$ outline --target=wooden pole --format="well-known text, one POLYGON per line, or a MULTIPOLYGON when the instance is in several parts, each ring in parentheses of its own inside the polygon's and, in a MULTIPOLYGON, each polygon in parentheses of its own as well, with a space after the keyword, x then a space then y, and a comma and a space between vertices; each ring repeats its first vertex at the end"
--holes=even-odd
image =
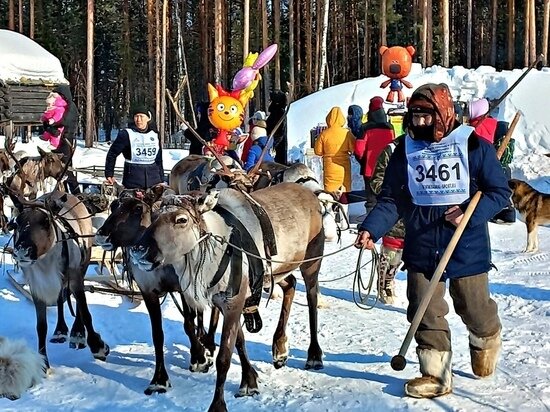
MULTIPOLYGON (((168 0, 163 0, 162 11, 162 42, 161 65, 161 89, 163 92, 166 88, 166 59, 167 37, 167 16, 168 0)), ((162 146, 164 146, 165 140, 165 122, 166 102, 165 93, 160 93, 159 121, 159 125, 160 141, 162 146)))
POLYGON ((29 37, 34 40, 35 22, 35 0, 30 0, 29 21, 29 37))

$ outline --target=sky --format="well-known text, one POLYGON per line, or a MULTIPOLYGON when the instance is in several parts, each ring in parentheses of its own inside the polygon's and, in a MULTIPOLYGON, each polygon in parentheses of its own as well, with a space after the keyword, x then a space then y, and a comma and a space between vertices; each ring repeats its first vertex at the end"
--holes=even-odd
MULTIPOLYGON (((379 304, 367 312, 354 304, 353 275, 358 257, 357 249, 350 248, 322 260, 320 283, 326 307, 319 309, 319 340, 324 353, 324 370, 305 372, 309 334, 304 286, 299 273, 297 291, 288 326, 290 357, 287 367, 275 370, 271 364, 271 342, 281 304, 278 300, 260 304, 264 327, 258 334, 246 334, 248 354, 260 378, 260 394, 251 398, 233 398, 240 384, 240 368, 238 357, 234 355, 225 388, 225 397, 229 411, 347 411, 549 411, 550 405, 550 227, 538 227, 539 252, 523 253, 526 243, 526 225, 519 220, 511 225, 489 224, 493 262, 497 269, 490 272, 490 291, 498 305, 503 327, 503 351, 495 376, 479 380, 471 373, 467 331, 450 304, 448 319, 452 331, 454 388, 452 394, 433 400, 403 397, 403 383, 419 374, 413 342, 407 354, 408 366, 401 372, 392 371, 389 363, 400 347, 408 327, 406 319, 406 273, 399 271, 396 282, 397 300, 392 306, 379 304)), ((142 394, 153 374, 154 356, 147 313, 144 304, 109 294, 87 293, 95 327, 112 349, 106 362, 94 361, 88 349, 76 351, 65 345, 47 344, 52 371, 43 382, 32 388, 16 401, 0 399, 0 411, 55 411, 64 410, 93 411, 162 410, 205 411, 212 399, 216 376, 214 368, 202 375, 189 372, 189 342, 183 331, 181 316, 169 297, 163 304, 166 364, 173 387, 167 394, 149 396, 142 394)), ((550 116, 546 116, 550 84, 550 72, 531 72, 524 82, 503 104, 498 113, 500 119, 511 120, 516 110, 521 110, 522 118, 515 132, 516 154, 511 166, 513 177, 527 181, 539 190, 550 193, 550 159, 542 154, 550 152, 550 116)), ((373 78, 337 86, 293 103, 289 116, 290 147, 305 149, 310 129, 322 120, 332 105, 345 107, 361 98, 365 109, 371 96, 386 94, 378 88, 382 78, 373 78)), ((24 340, 32 348, 36 347, 34 306, 11 283, 5 271, 14 269, 10 255, 4 254, 0 279, 0 335, 24 340)), ((415 88, 423 82, 461 81, 470 95, 498 97, 522 72, 498 72, 488 66, 475 70, 434 68, 416 69, 410 79, 415 88)), ((103 166, 108 145, 102 144, 85 150, 80 141, 74 160, 75 167, 103 166)), ((183 151, 165 150, 164 163, 167 169, 186 155, 183 151)), ((341 244, 327 243, 327 252, 335 252, 353 242, 355 233, 344 233, 341 244)), ((55 325, 56 309, 48 308, 49 333, 55 325)), ((92 283, 96 268, 89 267, 87 282, 92 283)), ((18 145, 16 149, 34 153, 35 147, 18 145)), ((7 244, 9 236, 0 236, 0 244, 7 244)), ((365 252, 362 263, 367 263, 371 256, 365 252)), ((70 326, 72 317, 67 310, 65 316, 70 326)), ((370 275, 368 264, 362 277, 370 275)), ((355 184, 360 185, 361 179, 356 175, 355 184)))

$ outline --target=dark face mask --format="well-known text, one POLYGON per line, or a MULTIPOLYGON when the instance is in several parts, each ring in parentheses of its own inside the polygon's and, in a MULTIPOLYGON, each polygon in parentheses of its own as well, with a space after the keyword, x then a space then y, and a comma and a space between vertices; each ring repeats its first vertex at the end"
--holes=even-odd
POLYGON ((411 137, 415 140, 423 140, 429 142, 434 142, 434 124, 427 126, 416 126, 412 125, 408 127, 409 133, 410 131, 411 137))

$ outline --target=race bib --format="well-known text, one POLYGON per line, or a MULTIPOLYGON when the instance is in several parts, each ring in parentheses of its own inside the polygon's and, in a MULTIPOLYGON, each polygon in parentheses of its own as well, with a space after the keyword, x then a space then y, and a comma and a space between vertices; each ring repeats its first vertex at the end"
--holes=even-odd
POLYGON ((130 129, 126 129, 128 133, 131 147, 131 159, 126 161, 130 163, 143 164, 150 164, 154 163, 159 150, 159 141, 156 132, 150 130, 147 134, 139 133, 130 129))
POLYGON ((469 189, 470 185, 468 158, 468 138, 475 129, 469 126, 461 125, 438 143, 434 143, 418 140, 414 140, 407 134, 406 139, 406 154, 408 165, 408 186, 411 193, 413 203, 420 206, 441 205, 451 205, 460 204, 470 197, 469 189))

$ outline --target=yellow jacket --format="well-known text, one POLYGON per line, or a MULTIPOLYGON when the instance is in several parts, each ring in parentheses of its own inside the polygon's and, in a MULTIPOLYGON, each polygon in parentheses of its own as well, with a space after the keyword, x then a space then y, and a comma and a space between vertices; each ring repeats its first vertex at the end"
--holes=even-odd
POLYGON ((336 191, 343 185, 346 191, 351 191, 351 167, 350 154, 353 153, 355 140, 353 135, 349 129, 345 128, 346 120, 340 108, 334 106, 330 111, 326 118, 327 128, 320 134, 315 143, 314 151, 316 155, 323 157, 324 180, 324 188, 328 191, 336 191))

